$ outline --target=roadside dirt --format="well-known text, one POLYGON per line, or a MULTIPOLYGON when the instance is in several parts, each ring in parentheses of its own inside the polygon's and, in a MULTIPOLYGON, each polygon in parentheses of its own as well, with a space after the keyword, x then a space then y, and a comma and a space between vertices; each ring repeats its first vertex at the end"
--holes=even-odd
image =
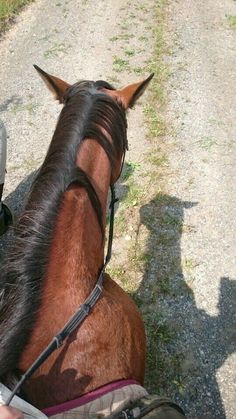
MULTIPOLYGON (((146 386, 149 391, 170 396, 183 406, 189 418, 236 418, 235 331, 236 263, 235 229, 236 225, 235 140, 236 32, 229 24, 228 16, 236 15, 236 4, 234 0, 168 0, 132 0, 128 1, 98 0, 95 8, 93 0, 51 0, 38 0, 19 16, 16 24, 0 42, 0 73, 1 83, 0 116, 6 126, 8 134, 8 171, 6 179, 5 199, 16 214, 20 211, 35 172, 42 162, 51 138, 60 109, 47 91, 33 68, 34 63, 51 73, 72 82, 82 79, 105 79, 118 87, 146 77, 155 67, 156 77, 147 94, 129 115, 129 147, 123 176, 118 186, 120 201, 116 214, 116 233, 112 263, 109 269, 111 274, 133 297, 143 313, 148 339, 146 386), (162 36, 159 29, 163 26, 165 46, 156 47, 162 36), (169 72, 168 82, 161 82, 169 72), (158 55, 164 53, 162 65, 158 55), (160 100, 164 90, 166 101, 160 100)), ((0 258, 7 241, 5 237, 0 243, 0 258)))

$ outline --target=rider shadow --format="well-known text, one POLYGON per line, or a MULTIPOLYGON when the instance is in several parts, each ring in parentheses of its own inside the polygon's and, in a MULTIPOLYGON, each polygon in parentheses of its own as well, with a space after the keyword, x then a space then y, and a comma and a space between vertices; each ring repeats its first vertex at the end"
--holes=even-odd
POLYGON ((183 231, 193 231, 193 227, 184 225, 184 211, 193 207, 197 203, 184 202, 174 197, 158 194, 151 202, 140 208, 140 225, 139 229, 142 235, 142 228, 147 228, 149 235, 147 240, 145 252, 147 260, 141 285, 134 298, 140 307, 145 322, 148 339, 146 381, 146 387, 151 392, 169 396, 182 406, 189 417, 215 418, 224 419, 226 416, 216 376, 217 372, 231 354, 235 351, 235 343, 236 329, 232 322, 236 314, 234 303, 236 296, 236 282, 227 277, 221 278, 220 285, 217 316, 211 316, 205 310, 197 308, 193 291, 185 279, 182 271, 181 248, 181 238, 183 231))
MULTIPOLYGON (((47 375, 40 375, 36 378, 32 377, 30 385, 30 403, 36 406, 37 402, 38 394, 42 394, 43 390, 41 389, 47 389, 48 394, 54 394, 54 388, 55 382, 57 387, 57 400, 54 401, 55 404, 58 404, 60 400, 63 400, 65 396, 65 389, 69 383, 73 382, 75 388, 80 387, 82 395, 91 381, 92 377, 88 375, 81 375, 79 378, 77 369, 71 368, 62 371, 63 363, 67 353, 68 347, 73 341, 76 337, 76 332, 74 332, 64 345, 56 358, 49 371, 47 375), (49 387, 49 383, 48 376, 50 376, 51 387, 49 387)), ((23 389, 22 396, 24 396, 24 391, 27 387, 27 382, 24 389, 23 389)))
POLYGON ((22 104, 23 103, 23 99, 20 96, 16 95, 12 95, 12 96, 4 101, 5 102, 0 103, 0 112, 2 112, 7 111, 10 106, 17 106, 22 104))

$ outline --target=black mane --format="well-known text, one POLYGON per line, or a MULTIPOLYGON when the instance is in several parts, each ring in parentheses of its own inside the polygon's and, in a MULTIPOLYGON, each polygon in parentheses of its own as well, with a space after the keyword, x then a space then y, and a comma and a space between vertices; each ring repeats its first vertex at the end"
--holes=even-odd
POLYGON ((40 297, 55 224, 60 208, 60 204, 64 193, 71 184, 75 182, 85 187, 102 229, 102 222, 101 205, 94 189, 87 175, 80 169, 75 167, 75 160, 79 145, 86 138, 94 138, 100 143, 106 152, 112 164, 117 157, 122 155, 127 147, 126 128, 127 128, 125 112, 121 105, 99 89, 105 88, 114 89, 108 83, 101 81, 96 82, 79 82, 68 89, 65 95, 65 104, 62 110, 50 145, 44 162, 32 186, 27 205, 15 228, 15 235, 14 242, 7 256, 7 261, 1 271, 0 286, 0 375, 1 379, 16 368, 21 354, 33 329, 40 302, 40 297), (104 130, 113 139, 112 145, 108 140, 104 130))

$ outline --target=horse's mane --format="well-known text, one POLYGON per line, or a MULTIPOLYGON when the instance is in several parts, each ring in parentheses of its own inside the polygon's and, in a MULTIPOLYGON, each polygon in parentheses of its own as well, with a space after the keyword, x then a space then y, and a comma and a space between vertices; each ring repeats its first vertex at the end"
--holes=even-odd
POLYGON ((44 162, 32 186, 27 205, 15 228, 15 237, 4 266, 1 270, 0 287, 0 376, 3 377, 16 368, 21 354, 33 329, 40 304, 42 286, 47 264, 56 220, 60 210, 60 205, 64 193, 71 184, 75 182, 84 187, 86 191, 102 228, 102 220, 101 205, 91 182, 86 174, 82 170, 75 166, 75 159, 80 144, 84 138, 92 138, 97 140, 105 150, 112 164, 116 157, 121 156, 127 146, 126 130, 127 126, 125 112, 120 104, 98 89, 105 88, 114 89, 110 85, 101 81, 96 82, 80 82, 67 89, 65 96, 65 105, 62 110, 50 145, 44 162), (108 136, 112 138, 112 145, 108 139, 108 136))

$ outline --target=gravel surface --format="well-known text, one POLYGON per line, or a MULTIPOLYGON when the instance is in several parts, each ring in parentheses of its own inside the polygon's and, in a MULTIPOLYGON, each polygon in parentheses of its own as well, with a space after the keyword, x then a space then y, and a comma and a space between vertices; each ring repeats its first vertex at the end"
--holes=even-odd
POLYGON ((182 234, 174 248, 181 266, 180 275, 189 288, 188 296, 184 295, 180 300, 163 299, 161 305, 171 320, 179 323, 179 337, 174 350, 184 354, 183 371, 186 375, 184 393, 184 403, 191 417, 202 416, 212 418, 236 418, 236 308, 235 304, 236 294, 236 168, 235 164, 236 156, 236 31, 230 28, 227 16, 236 14, 236 2, 231 0, 178 0, 169 2, 168 12, 169 20, 169 41, 171 52, 169 63, 171 74, 168 87, 169 93, 168 120, 173 132, 168 140, 175 143, 174 151, 170 157, 173 183, 169 185, 169 194, 174 197, 176 204, 175 212, 183 221, 182 234))
MULTIPOLYGON (((236 202, 235 162, 236 152, 235 140, 236 32, 229 25, 227 15, 236 15, 236 4, 234 0, 169 0, 167 9, 169 54, 166 58, 171 73, 167 87, 168 91, 167 121, 171 131, 165 140, 169 155, 169 176, 165 191, 168 213, 177 219, 179 228, 164 259, 158 253, 154 266, 141 275, 143 284, 153 281, 159 268, 163 270, 166 264, 174 260, 175 266, 171 279, 172 285, 178 293, 160 296, 155 306, 177 332, 175 340, 167 345, 168 354, 173 354, 181 360, 181 377, 169 386, 169 393, 185 408, 189 418, 236 418, 235 355, 236 338, 235 319, 236 275, 235 268, 236 248, 235 244, 236 202)), ((155 24, 153 9, 156 1, 97 0, 95 9, 93 0, 84 1, 78 0, 57 1, 38 0, 21 14, 16 23, 0 42, 1 59, 0 64, 1 91, 0 118, 5 122, 8 134, 8 171, 6 179, 5 200, 17 214, 22 205, 35 172, 44 158, 60 108, 52 99, 31 65, 36 63, 45 70, 72 82, 82 79, 117 79, 114 84, 120 87, 148 75, 138 71, 151 58, 153 43, 152 28, 155 24), (129 65, 123 63, 122 71, 115 70, 115 57, 126 59, 129 54, 129 65), (135 48, 136 54, 131 53, 135 48)), ((126 158, 142 166, 144 153, 151 149, 141 107, 147 100, 147 95, 129 116, 129 136, 130 150, 126 158)), ((115 247, 114 256, 123 262, 125 250, 128 242, 124 240, 123 253, 115 247)), ((148 203, 139 209, 141 224, 145 225, 145 214, 150 205, 148 203)), ((145 247, 154 247, 150 236, 145 247)), ((0 257, 6 241, 1 238, 0 257)))

